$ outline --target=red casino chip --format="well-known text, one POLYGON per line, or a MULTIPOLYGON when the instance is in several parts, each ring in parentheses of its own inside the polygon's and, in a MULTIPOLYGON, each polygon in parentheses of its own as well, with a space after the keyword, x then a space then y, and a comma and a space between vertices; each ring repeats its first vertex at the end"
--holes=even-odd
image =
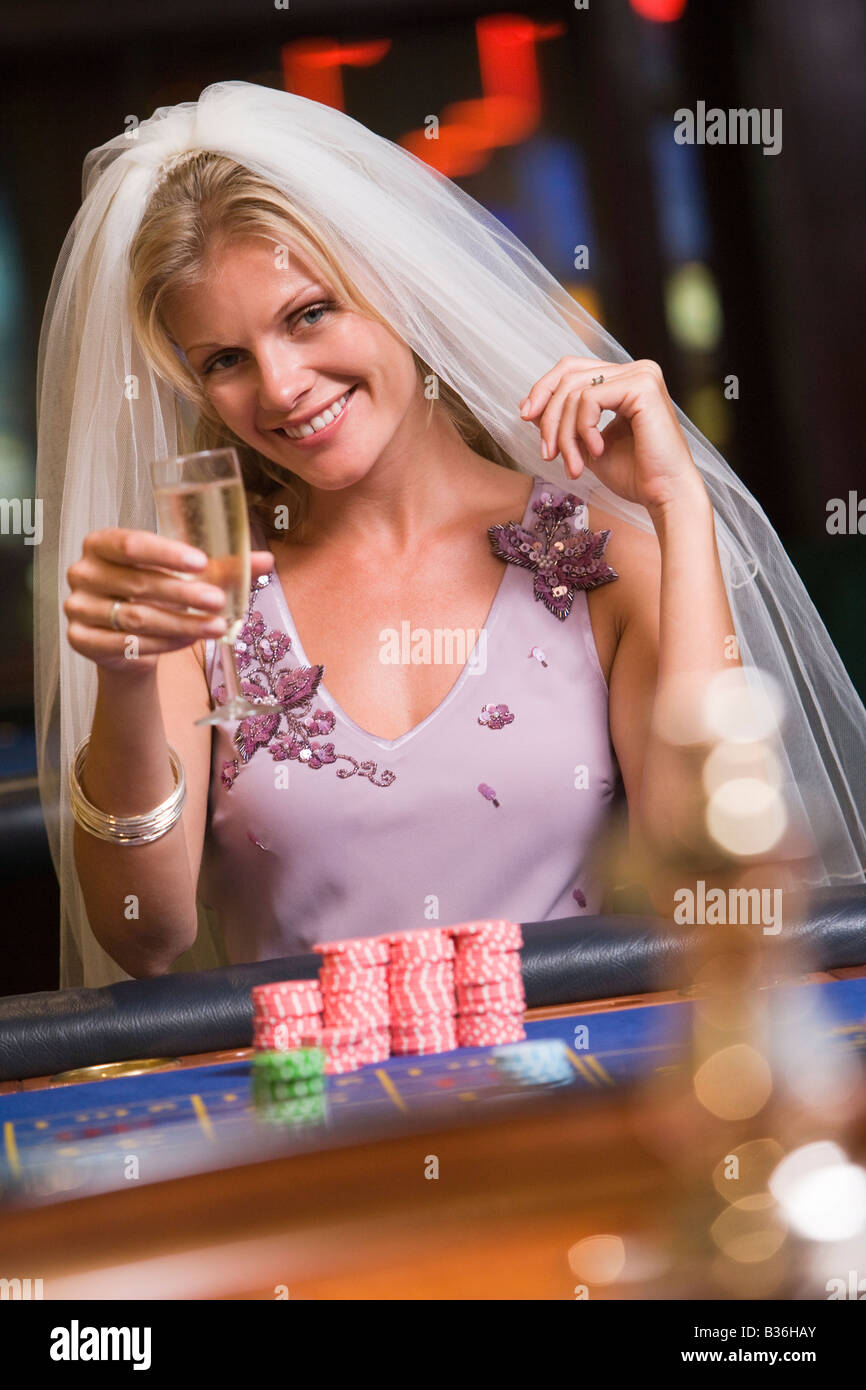
POLYGON ((458 949, 455 964, 455 983, 459 985, 488 983, 500 981, 522 980, 520 954, 516 951, 499 951, 482 946, 458 949))
POLYGON ((313 949, 327 960, 343 962, 356 966, 365 965, 370 966, 383 964, 388 961, 390 952, 387 939, 382 937, 375 937, 316 944, 313 949))
POLYGON ((387 993, 388 972, 386 966, 355 967, 326 961, 320 971, 320 980, 322 991, 333 993, 362 991, 383 992, 387 993))
POLYGON ((424 1049, 435 1051, 448 1051, 455 1050, 457 1046, 457 1030, 453 1028, 449 1031, 440 1031, 433 1033, 417 1030, 406 1032, 392 1033, 390 1041, 391 1052, 397 1055, 403 1055, 409 1051, 424 1049))
POLYGON ((454 1015, 457 1011, 457 1001, 453 988, 447 990, 443 989, 416 991, 402 991, 392 992, 390 1004, 390 1009, 392 1022, 397 1019, 428 1014, 454 1015))
POLYGON ((302 978, 289 980, 265 982, 252 987, 251 993, 253 997, 259 996, 266 997, 270 995, 288 992, 295 993, 305 993, 316 992, 319 987, 317 978, 302 978))
POLYGON ((524 1012, 525 1006, 525 995, 522 981, 515 978, 479 984, 462 984, 457 986, 457 1000, 460 1013, 473 1014, 483 1013, 488 1011, 510 1013, 524 1012))
POLYGON ((283 1018, 313 1013, 321 1008, 322 1000, 319 982, 315 981, 295 981, 266 984, 253 987, 251 992, 254 1014, 283 1018))
POLYGON ((364 1026, 353 1026, 351 1027, 323 1027, 321 1031, 316 1038, 316 1045, 323 1047, 327 1050, 343 1048, 352 1048, 357 1047, 369 1040, 372 1029, 364 1026))
POLYGON ((523 944, 522 930, 520 924, 504 919, 470 921, 452 926, 447 929, 456 940, 459 949, 468 944, 490 946, 500 950, 518 950, 523 944))
POLYGON ((279 1016, 278 1013, 253 1013, 253 1029, 274 1029, 278 1023, 286 1023, 291 1030, 306 1029, 307 1024, 313 1025, 321 1022, 321 1012, 319 1008, 315 1013, 290 1013, 284 1017, 279 1016))
POLYGON ((429 1035, 421 1034, 407 1034, 391 1037, 391 1053, 396 1056, 421 1055, 447 1052, 457 1050, 457 1036, 455 1031, 448 1034, 429 1035))
POLYGON ((323 992, 323 999, 326 1005, 330 1001, 351 1002, 359 1007, 367 1005, 374 1008, 388 1005, 388 993, 387 984, 373 988, 365 987, 349 990, 334 990, 327 986, 323 992))
POLYGON ((385 1026, 389 1025, 391 1012, 388 997, 374 999, 370 996, 359 999, 355 994, 338 994, 326 996, 324 1007, 324 1018, 326 1025, 336 1027, 362 1027, 385 1026))
POLYGON ((354 1072, 360 1070, 363 1066, 372 1065, 378 1062, 386 1060, 390 1054, 389 1052, 352 1053, 340 1051, 339 1052, 329 1053, 324 1065, 324 1071, 326 1075, 336 1075, 354 1072))
POLYGON ((321 1034, 321 1024, 305 1021, 303 1028, 293 1028, 289 1022, 285 1021, 269 1027, 255 1027, 253 1033, 253 1047, 258 1051, 287 1051, 296 1047, 318 1045, 321 1034))
POLYGON ((300 1013, 296 1012, 281 1014, 275 1010, 267 1011, 263 1009, 254 1009, 252 1015, 254 1024, 270 1025, 282 1022, 294 1025, 302 1021, 319 1019, 321 1015, 321 1005, 311 1004, 310 1010, 300 1013))
POLYGON ((390 946, 392 964, 405 965, 412 965, 425 961, 435 962, 452 959, 455 953, 454 942, 444 928, 428 929, 420 928, 415 931, 394 934, 388 938, 390 946))
POLYGON ((390 1024, 391 1036, 396 1032, 411 1031, 439 1031, 451 1029, 455 1026, 457 1013, 453 1004, 435 1009, 392 1011, 390 1024))
POLYGON ((481 1015, 460 1015, 457 1024, 457 1033, 460 1046, 490 1046, 522 1041, 526 1037, 522 1014, 488 1013, 481 1015))
POLYGON ((321 1026, 321 1016, 319 1012, 300 1015, 294 1015, 284 1018, 274 1015, 269 1016, 253 1015, 253 1027, 259 1029, 272 1029, 278 1026, 292 1032, 299 1032, 312 1031, 321 1026))
POLYGON ((419 1042, 447 1042, 455 1037, 456 1029, 454 1017, 450 1015, 432 1015, 409 1023, 402 1020, 398 1025, 392 1024, 390 1032, 392 1047, 396 1043, 419 1042))
POLYGON ((286 1018, 281 1018, 277 1016, 269 1016, 253 1015, 253 1027, 256 1032, 273 1031, 277 1026, 294 1033, 313 1031, 317 1028, 322 1026, 322 1015, 318 1013, 296 1015, 286 1018))
POLYGON ((425 962, 411 965, 391 964, 388 971, 388 985, 390 993, 396 990, 411 990, 417 988, 451 988, 454 980, 454 965, 450 960, 434 962, 425 962))
POLYGON ((332 1046, 326 1049, 326 1059, 324 1069, 327 1074, 336 1074, 357 1070, 363 1066, 386 1060, 390 1054, 390 1038, 385 1030, 384 1034, 377 1032, 370 1033, 362 1042, 351 1045, 332 1046))

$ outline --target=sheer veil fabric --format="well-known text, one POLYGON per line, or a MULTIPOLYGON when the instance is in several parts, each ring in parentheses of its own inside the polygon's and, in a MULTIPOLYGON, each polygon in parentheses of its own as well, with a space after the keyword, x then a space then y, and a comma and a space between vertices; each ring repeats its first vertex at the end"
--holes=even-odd
MULTIPOLYGON (((131 135, 122 132, 86 155, 83 173, 83 203, 64 241, 52 282, 39 341, 37 494, 43 501, 44 537, 35 557, 36 713, 39 788, 61 895, 61 984, 101 985, 126 977, 92 937, 74 864, 68 773, 74 747, 89 733, 96 699, 97 667, 68 646, 64 609, 67 569, 78 559, 87 532, 113 526, 157 530, 148 470, 153 459, 178 452, 182 403, 150 366, 133 338, 126 303, 128 250, 164 164, 189 151, 206 148, 230 156, 284 191, 318 226, 364 294, 440 379, 452 386, 515 462, 647 532, 654 531, 647 510, 618 498, 588 469, 574 483, 559 460, 539 460, 537 428, 519 417, 518 404, 534 381, 567 354, 627 363, 632 358, 570 295, 514 235, 459 187, 404 150, 337 110, 283 91, 232 80, 206 87, 198 101, 160 108, 131 135)), ((778 746, 788 797, 811 827, 819 846, 809 883, 862 883, 866 877, 866 712, 821 621, 765 513, 724 460, 680 410, 676 413, 713 505, 718 546, 741 655, 751 684, 768 673, 780 686, 787 710, 778 746)), ((201 906, 199 939, 182 964, 183 969, 218 964, 221 951, 201 906)))

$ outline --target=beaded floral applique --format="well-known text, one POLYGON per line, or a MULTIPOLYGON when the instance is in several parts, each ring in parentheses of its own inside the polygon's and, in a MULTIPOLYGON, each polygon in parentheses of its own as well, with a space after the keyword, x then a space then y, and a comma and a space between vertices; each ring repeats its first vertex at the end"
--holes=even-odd
POLYGON ((538 518, 532 532, 513 521, 488 527, 488 535, 493 553, 505 561, 535 571, 534 591, 536 600, 541 601, 558 619, 563 620, 569 615, 576 590, 589 590, 617 579, 618 575, 602 558, 611 534, 609 530, 594 532, 586 528, 573 530, 568 520, 583 503, 575 494, 563 493, 558 498, 545 491, 531 505, 538 518))
POLYGON ((514 721, 514 715, 505 704, 484 704, 477 719, 477 723, 492 730, 501 729, 514 721))
MULTIPOLYGON (((397 773, 383 769, 377 781, 377 764, 373 760, 360 761, 348 754, 335 752, 334 742, 321 743, 315 740, 332 732, 335 724, 334 713, 320 708, 312 709, 313 700, 324 673, 322 665, 278 670, 277 666, 292 648, 291 637, 278 629, 267 630, 262 614, 253 605, 257 592, 274 578, 272 572, 260 578, 252 589, 246 619, 235 643, 236 660, 243 694, 250 699, 270 697, 279 703, 282 711, 247 717, 239 722, 234 739, 240 757, 223 763, 220 782, 229 791, 244 764, 248 763, 259 748, 266 747, 274 761, 296 760, 314 770, 343 759, 351 766, 338 768, 336 775, 342 779, 357 775, 369 779, 374 786, 387 787, 395 781, 397 773)), ((226 686, 220 685, 213 694, 217 704, 225 704, 226 686)))

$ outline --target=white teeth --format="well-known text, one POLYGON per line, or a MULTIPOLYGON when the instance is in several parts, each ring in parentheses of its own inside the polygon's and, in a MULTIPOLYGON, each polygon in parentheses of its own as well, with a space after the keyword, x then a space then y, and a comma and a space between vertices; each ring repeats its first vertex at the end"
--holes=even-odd
POLYGON ((341 398, 319 415, 315 416, 311 421, 300 427, 293 428, 283 427, 282 431, 288 438, 304 438, 324 428, 334 420, 342 411, 348 399, 350 392, 346 392, 341 398))

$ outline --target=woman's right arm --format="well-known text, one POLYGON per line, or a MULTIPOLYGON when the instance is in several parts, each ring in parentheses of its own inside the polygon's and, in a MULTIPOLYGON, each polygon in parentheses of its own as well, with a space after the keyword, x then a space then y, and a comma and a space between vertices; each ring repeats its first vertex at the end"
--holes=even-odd
POLYGON ((207 685, 194 647, 161 656, 157 666, 135 674, 99 670, 98 695, 86 760, 80 779, 85 795, 95 806, 121 816, 150 811, 172 793, 174 782, 167 745, 172 744, 184 765, 187 798, 180 820, 162 837, 141 846, 114 845, 88 833, 76 823, 74 829, 75 862, 91 928, 103 949, 130 975, 139 977, 163 974, 194 943, 197 930, 196 889, 204 839, 211 761, 211 728, 193 722, 210 710, 207 685))
MULTIPOLYGON (((211 758, 211 728, 194 722, 212 708, 201 653, 209 625, 225 606, 225 592, 208 583, 208 569, 196 571, 188 561, 189 548, 155 533, 116 529, 91 533, 84 541, 82 558, 66 572, 71 591, 64 604, 71 647, 97 664, 98 690, 90 738, 79 780, 85 796, 96 808, 120 817, 150 812, 170 795, 175 785, 168 752, 171 744, 185 766, 186 800, 182 814, 168 832, 146 845, 123 846, 99 838, 75 823, 73 844, 75 863, 91 928, 100 945, 128 974, 138 977, 163 974, 194 943, 197 929, 196 892, 206 824, 211 758), (113 599, 122 601, 120 632, 110 628, 113 599), (135 654, 127 656, 132 632, 135 654)), ((254 580, 274 566, 271 552, 251 553, 251 576, 254 580)))

